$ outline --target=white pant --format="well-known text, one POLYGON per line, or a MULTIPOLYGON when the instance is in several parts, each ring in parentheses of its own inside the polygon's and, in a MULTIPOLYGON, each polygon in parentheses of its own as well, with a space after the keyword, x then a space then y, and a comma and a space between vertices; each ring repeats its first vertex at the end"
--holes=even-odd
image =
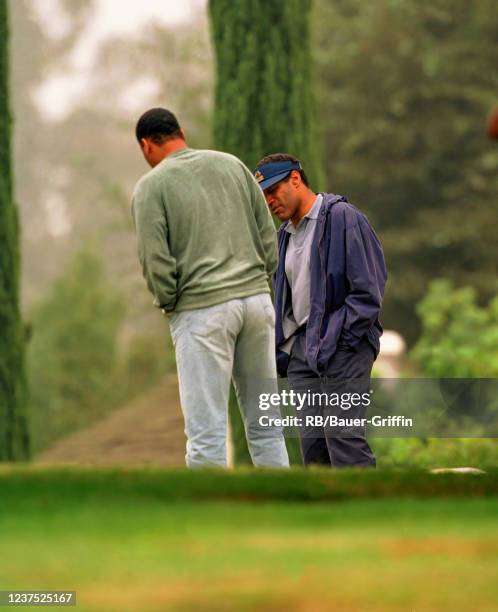
POLYGON ((210 307, 174 313, 169 322, 176 354, 181 404, 185 422, 187 441, 186 463, 189 467, 206 466, 227 466, 226 437, 227 433, 229 389, 232 376, 245 428, 248 446, 253 462, 257 466, 288 467, 289 463, 284 439, 281 428, 263 429, 259 424, 259 418, 264 413, 259 410, 258 398, 260 392, 277 392, 274 338, 274 309, 269 295, 265 293, 222 303, 210 307))

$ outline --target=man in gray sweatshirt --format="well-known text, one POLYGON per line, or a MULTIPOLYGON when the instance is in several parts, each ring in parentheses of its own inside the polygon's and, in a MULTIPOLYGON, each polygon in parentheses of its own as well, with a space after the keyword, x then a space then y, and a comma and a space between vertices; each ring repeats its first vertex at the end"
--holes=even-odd
POLYGON ((229 387, 233 379, 245 427, 249 450, 254 464, 260 466, 289 466, 285 442, 280 428, 259 426, 258 393, 276 391, 276 368, 274 358, 274 314, 268 282, 277 265, 276 235, 270 213, 260 189, 251 172, 234 156, 219 152, 189 148, 175 116, 167 109, 155 108, 143 114, 136 124, 136 137, 147 162, 152 168, 136 185, 132 200, 132 212, 137 234, 139 258, 148 287, 154 298, 154 304, 167 314, 175 349, 182 409, 185 420, 187 443, 186 461, 188 466, 225 466, 227 462, 226 446, 229 387))

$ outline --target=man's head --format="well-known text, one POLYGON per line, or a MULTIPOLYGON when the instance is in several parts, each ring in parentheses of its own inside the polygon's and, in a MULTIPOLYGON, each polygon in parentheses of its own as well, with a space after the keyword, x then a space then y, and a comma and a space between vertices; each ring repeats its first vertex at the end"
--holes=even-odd
POLYGON ((311 191, 307 177, 298 159, 289 154, 277 153, 265 157, 258 163, 254 175, 262 189, 267 202, 272 212, 282 221, 290 220, 297 221, 305 214, 309 202, 314 200, 315 194, 311 191))
POLYGON ((142 114, 137 123, 135 133, 145 159, 151 167, 155 166, 171 153, 176 150, 186 146, 184 133, 173 113, 163 108, 153 108, 142 114))

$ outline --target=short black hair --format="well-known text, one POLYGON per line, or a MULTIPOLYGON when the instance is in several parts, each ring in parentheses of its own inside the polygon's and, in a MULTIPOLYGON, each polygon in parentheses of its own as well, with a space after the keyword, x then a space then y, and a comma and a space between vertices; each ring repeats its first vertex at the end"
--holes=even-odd
MULTIPOLYGON (((256 168, 257 169, 262 166, 270 163, 284 161, 290 161, 294 163, 300 163, 299 159, 289 154, 283 153, 274 153, 266 156, 259 161, 256 168)), ((295 170, 300 173, 301 178, 306 187, 310 187, 308 179, 304 169, 295 170)), ((290 177, 290 173, 283 181, 288 181, 290 177)))
POLYGON ((143 113, 137 122, 135 132, 138 143, 143 138, 148 138, 157 144, 161 144, 165 140, 170 138, 181 137, 181 129, 177 119, 173 113, 165 108, 153 108, 143 113))

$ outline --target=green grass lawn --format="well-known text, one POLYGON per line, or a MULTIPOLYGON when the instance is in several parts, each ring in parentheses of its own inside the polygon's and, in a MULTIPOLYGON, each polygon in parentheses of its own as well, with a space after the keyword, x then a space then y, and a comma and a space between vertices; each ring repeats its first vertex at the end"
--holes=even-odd
POLYGON ((298 470, 280 473, 249 470, 235 473, 170 471, 155 469, 66 469, 23 467, 5 467, 0 470, 1 589, 77 590, 78 610, 298 610, 303 611, 338 610, 421 610, 498 610, 498 480, 496 471, 483 475, 431 475, 421 472, 348 471, 339 473, 298 470))

